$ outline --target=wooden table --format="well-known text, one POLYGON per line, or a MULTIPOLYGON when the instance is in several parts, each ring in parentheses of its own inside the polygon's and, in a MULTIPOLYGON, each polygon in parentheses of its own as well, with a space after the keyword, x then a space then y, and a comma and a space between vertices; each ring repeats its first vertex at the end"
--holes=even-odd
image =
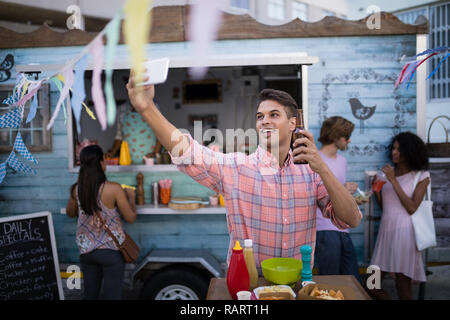
MULTIPOLYGON (((330 276, 313 276, 313 282, 334 285, 338 285, 347 286, 354 289, 356 298, 358 300, 372 300, 371 298, 354 276, 350 275, 334 275, 330 276)), ((226 278, 212 278, 209 287, 207 295, 207 300, 232 300, 227 288, 226 282, 226 278)), ((271 284, 262 277, 260 277, 258 281, 258 286, 266 286, 271 284)), ((300 280, 293 289, 296 294, 300 289, 300 280)))

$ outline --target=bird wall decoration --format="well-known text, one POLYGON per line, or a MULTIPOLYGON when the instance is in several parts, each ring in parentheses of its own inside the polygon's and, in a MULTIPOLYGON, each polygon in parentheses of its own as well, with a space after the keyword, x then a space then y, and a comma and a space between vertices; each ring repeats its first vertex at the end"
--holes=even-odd
POLYGON ((357 98, 350 98, 349 101, 352 111, 352 113, 355 117, 356 118, 360 120, 360 133, 364 135, 364 120, 368 119, 375 113, 376 105, 371 107, 367 107, 362 104, 357 98))

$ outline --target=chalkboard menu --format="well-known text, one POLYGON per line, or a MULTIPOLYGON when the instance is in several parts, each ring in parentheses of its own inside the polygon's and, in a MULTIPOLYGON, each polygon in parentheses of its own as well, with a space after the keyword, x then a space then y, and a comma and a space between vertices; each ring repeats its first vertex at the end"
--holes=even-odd
POLYGON ((0 300, 51 300, 64 299, 59 269, 59 264, 57 255, 52 217, 50 212, 35 213, 4 218, 0 218, 0 300))

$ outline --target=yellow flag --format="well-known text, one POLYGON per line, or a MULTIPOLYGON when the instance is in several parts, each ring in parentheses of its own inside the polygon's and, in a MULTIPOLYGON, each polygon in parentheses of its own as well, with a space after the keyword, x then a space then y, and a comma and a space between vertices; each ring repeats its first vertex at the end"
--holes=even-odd
POLYGON ((90 117, 94 120, 96 120, 96 119, 92 111, 83 101, 82 104, 85 107, 86 111, 90 117))
POLYGON ((23 98, 23 97, 27 91, 30 83, 27 81, 26 81, 22 88, 21 98, 23 98))
POLYGON ((149 11, 152 1, 150 0, 127 0, 124 9, 125 16, 124 25, 124 35, 125 41, 129 48, 131 57, 131 64, 136 78, 136 82, 141 82, 143 74, 143 63, 145 59, 145 45, 147 42, 151 26, 151 14, 149 11))
POLYGON ((65 81, 65 79, 63 75, 62 74, 58 74, 57 76, 57 80, 58 79, 62 82, 64 83, 65 81))

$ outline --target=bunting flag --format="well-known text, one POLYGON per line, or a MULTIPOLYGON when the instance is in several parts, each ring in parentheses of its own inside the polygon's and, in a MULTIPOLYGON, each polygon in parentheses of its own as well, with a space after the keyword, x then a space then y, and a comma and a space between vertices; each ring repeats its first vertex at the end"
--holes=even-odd
POLYGON ((66 98, 73 83, 74 78, 73 71, 71 66, 69 66, 64 69, 63 75, 65 80, 64 87, 61 93, 58 101, 56 105, 55 110, 48 124, 46 129, 49 130, 53 125, 59 112, 61 105, 64 99, 66 98))
POLYGON ((6 162, 2 162, 4 163, 0 163, 0 183, 2 183, 4 178, 6 174, 6 162))
MULTIPOLYGON (((224 0, 218 0, 214 1, 208 0, 195 0, 192 6, 192 12, 189 16, 189 21, 187 33, 188 39, 193 42, 193 51, 195 58, 199 63, 206 59, 208 54, 211 42, 215 40, 222 21, 222 13, 220 6, 224 4, 224 0)), ((200 79, 205 76, 208 68, 206 67, 194 67, 189 69, 190 76, 194 79, 200 79)))
POLYGON ((427 78, 428 79, 430 79, 435 73, 439 68, 443 62, 447 59, 450 54, 447 54, 439 63, 437 66, 430 74, 427 78))
POLYGON ((28 80, 24 85, 22 91, 21 97, 19 100, 12 104, 12 106, 24 105, 29 99, 35 95, 41 86, 42 82, 42 80, 30 88, 29 92, 26 94, 24 93, 28 90, 29 84, 28 80))
MULTIPOLYGON (((403 67, 395 83, 394 87, 396 90, 401 83, 402 87, 408 89, 410 85, 412 79, 415 73, 419 66, 429 59, 434 56, 443 54, 450 50, 450 47, 436 47, 438 48, 428 49, 418 54, 411 58, 407 58, 408 61, 403 67), (427 57, 419 60, 416 60, 419 56, 429 55, 427 57)), ((450 54, 447 54, 439 63, 437 66, 430 74, 426 79, 430 79, 439 68, 441 65, 447 58, 450 54)), ((400 60, 402 61, 405 59, 403 58, 400 60)))
POLYGON ((434 53, 430 55, 427 58, 423 59, 418 63, 416 65, 411 73, 411 75, 408 80, 408 83, 407 88, 408 90, 411 81, 414 75, 417 68, 424 62, 433 56, 437 55, 439 53, 434 53))
POLYGON ((112 82, 113 68, 115 53, 115 49, 119 41, 120 31, 121 11, 119 11, 111 22, 106 28, 106 35, 107 39, 105 59, 105 79, 104 92, 106 97, 107 115, 107 121, 110 126, 114 124, 116 119, 116 105, 114 96, 114 92, 112 82))
POLYGON ((21 172, 29 174, 36 174, 36 171, 32 168, 25 164, 24 164, 18 160, 15 154, 14 149, 10 154, 10 155, 6 161, 9 166, 17 172, 21 172))
POLYGON ((28 80, 26 83, 25 81, 25 83, 22 90, 22 94, 21 98, 12 105, 13 107, 17 106, 21 106, 25 104, 28 100, 36 94, 41 86, 42 82, 42 80, 36 84, 30 87, 30 89, 28 93, 26 94, 24 93, 28 90, 29 84, 28 80))
POLYGON ((125 20, 124 23, 124 35, 125 41, 129 48, 131 57, 131 65, 137 83, 142 82, 143 72, 143 63, 145 59, 145 44, 147 43, 150 32, 151 24, 151 16, 149 12, 152 2, 151 0, 127 0, 124 7, 125 20))
POLYGON ((80 126, 80 119, 82 107, 82 104, 86 97, 85 91, 84 74, 86 68, 87 60, 88 56, 86 55, 76 63, 75 68, 75 78, 72 90, 73 95, 71 101, 71 106, 74 113, 78 133, 82 132, 81 131, 80 126))
POLYGON ((28 114, 28 116, 26 122, 27 123, 31 122, 34 118, 36 114, 38 105, 38 96, 37 92, 34 96, 33 100, 30 106, 30 110, 28 114))
POLYGON ((26 81, 26 79, 24 75, 23 74, 19 74, 17 78, 15 86, 13 92, 13 94, 9 97, 3 100, 3 104, 9 105, 13 105, 15 102, 19 101, 22 96, 22 89, 26 81))
MULTIPOLYGON (((55 85, 58 89, 61 95, 63 88, 62 83, 63 85, 64 81, 60 79, 62 78, 63 79, 62 75, 58 74, 58 76, 53 78, 51 78, 51 80, 55 85)), ((64 100, 62 103, 64 114, 65 124, 66 122, 66 108, 64 100)))
POLYGON ((106 107, 101 84, 101 76, 103 65, 103 42, 101 37, 95 40, 90 50, 94 58, 94 65, 92 79, 91 95, 94 103, 96 113, 103 131, 106 130, 107 125, 106 120, 106 107))
POLYGON ((17 132, 17 134, 15 142, 13 149, 17 151, 21 156, 30 161, 31 161, 36 164, 38 163, 37 161, 31 154, 26 147, 22 139, 20 132, 17 132))
POLYGON ((23 108, 19 106, 17 107, 5 114, 0 117, 0 128, 19 128, 22 120, 22 114, 23 108))

